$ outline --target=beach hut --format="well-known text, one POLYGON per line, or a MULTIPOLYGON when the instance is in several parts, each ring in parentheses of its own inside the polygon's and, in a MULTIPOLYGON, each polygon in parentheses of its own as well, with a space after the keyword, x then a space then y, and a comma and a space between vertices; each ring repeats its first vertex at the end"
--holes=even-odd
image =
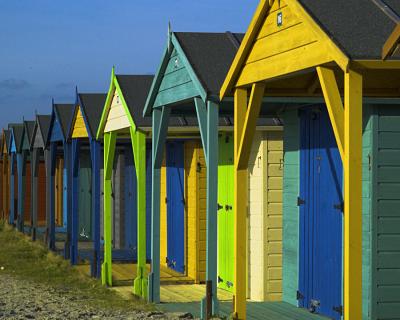
MULTIPOLYGON (((285 104, 284 163, 283 300, 336 319, 386 319, 399 317, 400 311, 398 294, 400 279, 399 248, 397 223, 399 218, 397 187, 397 122, 399 118, 397 93, 392 85, 398 81, 400 64, 396 50, 399 41, 398 30, 400 7, 396 1, 311 1, 305 0, 283 1, 261 1, 222 88, 221 97, 233 94, 235 98, 235 133, 242 141, 235 149, 235 202, 237 206, 235 236, 237 244, 246 242, 247 233, 243 226, 246 216, 244 189, 238 181, 243 178, 249 153, 248 143, 252 138, 262 99, 285 104), (298 107, 291 110, 290 105, 298 107)), ((245 252, 244 247, 236 245, 236 280, 244 284, 246 277, 245 252)), ((245 288, 237 288, 235 296, 235 312, 238 318, 245 318, 246 312, 245 288)))
POLYGON ((8 221, 9 215, 9 202, 10 198, 9 191, 10 176, 9 157, 8 149, 9 139, 9 129, 2 129, 2 141, 1 145, 2 161, 2 168, 1 166, 2 174, 1 172, 2 178, 2 183, 3 187, 2 190, 2 206, 1 208, 2 212, 2 216, 4 220, 8 221))
POLYGON ((146 134, 144 127, 150 127, 149 123, 143 120, 142 111, 153 76, 135 75, 115 75, 113 67, 111 78, 111 82, 97 135, 97 139, 104 138, 104 262, 102 266, 102 284, 112 285, 112 226, 120 225, 118 221, 112 222, 112 184, 111 180, 115 154, 116 137, 128 139, 132 146, 131 154, 125 153, 131 167, 132 177, 127 183, 133 183, 131 191, 132 208, 136 211, 137 219, 129 224, 124 227, 133 231, 132 237, 137 239, 135 254, 137 258, 136 275, 134 282, 134 293, 139 296, 146 297, 147 293, 146 264, 147 257, 146 250, 146 229, 146 215, 151 211, 146 203, 146 190, 150 185, 149 176, 145 176, 149 170, 150 157, 146 145, 146 134), (132 207, 136 201, 136 208, 132 207))
POLYGON ((36 115, 35 124, 32 135, 31 146, 31 155, 32 171, 31 169, 32 179, 32 230, 31 235, 33 240, 36 240, 38 230, 43 236, 47 233, 46 231, 50 225, 50 207, 47 201, 50 198, 46 195, 50 194, 50 186, 47 182, 46 174, 47 174, 46 168, 49 164, 50 160, 50 152, 48 146, 48 134, 50 126, 51 116, 49 115, 36 115))
POLYGON ((31 154, 30 150, 32 134, 34 129, 35 121, 26 121, 24 120, 23 124, 24 128, 22 137, 21 146, 22 162, 21 179, 20 179, 22 187, 21 201, 22 207, 20 210, 20 227, 22 232, 30 233, 32 226, 32 215, 31 211, 32 205, 32 184, 31 173, 32 169, 31 164, 31 154))
POLYGON ((79 258, 91 260, 91 275, 94 277, 99 277, 101 273, 101 248, 100 243, 101 239, 100 220, 101 211, 100 211, 102 199, 100 192, 101 176, 103 167, 103 163, 100 156, 101 152, 101 142, 97 140, 96 135, 99 125, 107 94, 83 93, 76 92, 76 99, 74 113, 68 132, 69 137, 72 141, 72 163, 71 167, 72 173, 72 186, 71 190, 72 194, 71 235, 71 251, 70 256, 71 264, 77 264, 79 258))
POLYGON ((10 221, 10 224, 18 226, 17 227, 20 231, 20 221, 18 217, 18 212, 22 207, 20 203, 23 200, 19 197, 20 191, 22 194, 22 185, 20 179, 22 179, 22 162, 21 145, 23 129, 23 123, 17 124, 9 124, 10 136, 9 149, 8 151, 10 155, 10 213, 9 217, 10 221), (21 172, 21 175, 18 174, 21 172))
POLYGON ((49 197, 48 203, 50 207, 49 211, 50 215, 49 220, 50 223, 48 232, 49 238, 48 246, 53 250, 64 250, 64 257, 68 257, 70 250, 70 240, 71 235, 70 224, 66 221, 70 221, 71 207, 70 209, 71 199, 71 182, 70 176, 71 144, 68 138, 68 133, 69 125, 73 116, 74 104, 55 104, 53 101, 51 118, 47 141, 50 152, 49 167, 46 163, 47 175, 47 183, 50 185, 48 197, 49 197), (56 247, 56 241, 64 243, 63 248, 56 247), (56 240, 56 232, 60 234, 56 240))
MULTIPOLYGON (((207 267, 208 273, 201 279, 211 281, 213 289, 212 293, 213 309, 207 312, 218 313, 216 287, 232 291, 236 285, 233 278, 233 210, 233 154, 234 138, 232 133, 233 115, 233 104, 231 99, 221 102, 218 97, 219 90, 243 36, 242 34, 222 33, 200 33, 170 32, 167 47, 146 104, 146 115, 153 115, 153 189, 153 218, 152 240, 153 246, 152 273, 150 277, 150 301, 161 302, 159 266, 155 259, 160 249, 160 225, 161 227, 161 253, 163 249, 163 205, 158 196, 159 187, 163 188, 163 170, 159 171, 162 157, 165 133, 169 126, 168 119, 169 115, 178 116, 195 117, 202 143, 198 145, 198 153, 202 155, 201 146, 206 156, 204 166, 201 170, 208 187, 198 184, 192 194, 199 196, 199 206, 207 209, 207 213, 200 211, 197 215, 201 221, 191 220, 188 214, 187 222, 188 264, 194 264, 192 252, 200 251, 200 262, 199 267, 203 274, 207 267), (161 178, 157 175, 161 172, 161 178)), ((261 184, 267 176, 266 168, 271 162, 267 161, 268 140, 272 148, 274 139, 278 144, 278 155, 274 160, 279 162, 279 143, 283 129, 270 119, 263 119, 258 123, 260 131, 252 145, 254 149, 251 177, 247 184, 253 196, 249 205, 251 209, 249 225, 252 229, 252 245, 249 249, 249 262, 252 267, 252 273, 248 276, 253 286, 249 286, 249 295, 256 299, 263 299, 268 291, 264 286, 264 277, 269 269, 264 267, 264 252, 258 248, 263 238, 267 208, 264 204, 268 190, 264 193, 261 184)), ((278 207, 281 200, 279 174, 275 186, 278 195, 275 199, 278 207)), ((277 229, 281 228, 279 222, 279 207, 277 211, 277 229)), ((279 299, 280 291, 279 286, 275 293, 275 299, 279 299)), ((279 245, 274 247, 279 257, 279 245)), ((278 256, 276 268, 280 268, 278 256)), ((201 309, 204 317, 205 305, 201 309)), ((183 223, 179 229, 185 230, 183 223)), ((168 143, 165 151, 168 156, 168 143)), ((186 296, 191 294, 187 291, 186 296)))
MULTIPOLYGON (((0 208, 3 208, 3 174, 1 174, 0 179, 0 192, 1 196, 0 201, 0 208)), ((1 151, 0 156, 0 168, 3 168, 3 154, 1 151)), ((3 136, 2 134, 0 137, 0 144, 2 147, 3 136)), ((2 209, 1 212, 1 219, 4 220, 4 217, 2 209)))

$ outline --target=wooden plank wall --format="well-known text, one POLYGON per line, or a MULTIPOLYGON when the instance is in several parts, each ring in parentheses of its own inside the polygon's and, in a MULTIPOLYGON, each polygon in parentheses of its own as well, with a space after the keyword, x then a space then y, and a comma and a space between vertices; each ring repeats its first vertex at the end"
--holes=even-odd
POLYGON ((257 131, 254 138, 249 163, 249 215, 248 224, 249 228, 248 255, 248 298, 257 301, 280 301, 282 297, 282 202, 283 168, 283 149, 282 132, 263 132, 257 131))
POLYGON ((177 51, 174 49, 171 55, 162 80, 160 86, 155 102, 153 107, 163 106, 173 102, 180 101, 187 99, 192 98, 198 95, 198 92, 186 68, 182 59, 179 55, 177 51))
POLYGON ((38 226, 44 226, 46 223, 46 171, 45 164, 43 160, 39 161, 38 176, 38 226))
POLYGON ((204 155, 200 141, 187 141, 185 144, 185 190, 187 227, 187 275, 193 279, 198 283, 205 281, 206 265, 206 167, 204 155))
POLYGON ((373 241, 373 250, 372 254, 373 262, 372 278, 374 282, 372 286, 372 314, 371 319, 393 319, 400 318, 400 212, 399 208, 400 202, 400 109, 394 106, 378 106, 376 110, 377 118, 374 122, 374 151, 373 160, 374 166, 373 191, 373 215, 372 219, 373 241))
POLYGON ((72 134, 72 138, 87 138, 88 136, 88 132, 87 132, 85 123, 81 109, 80 105, 77 110, 73 124, 74 125, 72 134))
POLYGON ((60 227, 63 226, 63 177, 64 159, 59 157, 58 157, 56 161, 55 183, 55 210, 56 208, 55 220, 56 226, 60 227))
POLYGON ((119 96, 117 90, 115 90, 113 98, 110 109, 105 126, 104 132, 108 132, 115 131, 121 129, 130 127, 130 124, 128 116, 122 103, 122 99, 119 96))

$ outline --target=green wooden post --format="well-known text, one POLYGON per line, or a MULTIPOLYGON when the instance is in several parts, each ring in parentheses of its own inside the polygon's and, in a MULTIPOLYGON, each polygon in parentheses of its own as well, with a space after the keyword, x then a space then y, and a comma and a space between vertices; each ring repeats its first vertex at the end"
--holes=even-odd
POLYGON ((116 137, 116 132, 109 132, 104 134, 104 261, 102 265, 102 284, 105 285, 112 286, 112 224, 111 220, 112 212, 112 186, 111 182, 114 158, 115 151, 116 137))
POLYGON ((153 132, 152 143, 152 201, 151 209, 152 217, 151 240, 152 238, 151 247, 151 272, 149 275, 149 289, 148 298, 149 302, 158 303, 160 302, 160 192, 161 170, 165 142, 168 130, 168 123, 170 112, 170 108, 165 107, 161 108, 157 108, 152 110, 152 128, 153 132))
POLYGON ((130 130, 131 140, 136 172, 137 182, 137 275, 134 281, 134 287, 133 291, 135 295, 141 296, 146 299, 147 297, 148 282, 146 272, 146 137, 145 133, 138 131, 131 127, 130 130))
MULTIPOLYGON (((207 198, 206 202, 207 216, 207 237, 206 246, 207 250, 206 265, 206 280, 212 282, 212 314, 216 315, 218 312, 217 285, 217 237, 218 187, 218 121, 219 117, 218 112, 218 104, 208 101, 207 108, 203 100, 196 98, 195 102, 198 120, 206 159, 207 171, 207 198)), ((207 296, 202 300, 201 311, 201 316, 203 320, 206 316, 207 296)))

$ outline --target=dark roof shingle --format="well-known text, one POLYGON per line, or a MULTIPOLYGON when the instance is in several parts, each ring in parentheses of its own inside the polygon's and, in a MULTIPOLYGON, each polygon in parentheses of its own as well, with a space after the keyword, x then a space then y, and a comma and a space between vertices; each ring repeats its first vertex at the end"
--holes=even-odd
POLYGON ((61 127, 64 137, 64 138, 68 136, 68 129, 74 113, 74 105, 72 104, 54 104, 54 106, 58 115, 61 127))
MULTIPOLYGON (((371 0, 334 0, 299 0, 303 6, 321 27, 348 56, 353 59, 381 59, 382 47, 396 26, 394 22, 371 0)), ((396 0, 385 0, 386 3, 391 6, 394 11, 400 14, 400 1, 396 0)))
POLYGON ((106 94, 84 93, 80 93, 79 97, 81 104, 81 108, 82 108, 88 122, 90 133, 92 137, 95 137, 99 126, 107 95, 106 94))
POLYGON ((225 32, 227 33, 208 33, 186 32, 174 32, 174 33, 191 65, 203 86, 207 92, 219 96, 219 92, 242 40, 245 34, 225 32))

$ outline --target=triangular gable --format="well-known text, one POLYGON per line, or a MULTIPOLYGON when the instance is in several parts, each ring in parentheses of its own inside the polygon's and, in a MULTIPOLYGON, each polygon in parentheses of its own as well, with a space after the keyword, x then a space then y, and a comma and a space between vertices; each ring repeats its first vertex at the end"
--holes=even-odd
POLYGON ((169 36, 169 43, 163 57, 161 65, 155 77, 147 99, 144 111, 144 115, 148 116, 153 108, 166 105, 200 96, 205 100, 207 95, 205 88, 202 85, 190 64, 188 59, 174 34, 172 32, 169 36))
POLYGON ((22 150, 29 150, 30 148, 30 143, 26 127, 24 130, 22 141, 22 150))
POLYGON ((77 110, 72 124, 72 138, 87 138, 89 137, 88 130, 87 130, 85 122, 81 108, 81 106, 77 106, 77 110))
POLYGON ((61 125, 57 116, 56 113, 55 107, 53 107, 52 117, 50 126, 49 135, 49 140, 52 142, 63 141, 64 139, 63 133, 62 130, 61 125))
POLYGON ((326 63, 335 62, 343 69, 347 68, 349 61, 348 57, 342 52, 332 40, 318 25, 304 9, 297 0, 290 1, 286 0, 274 1, 270 7, 270 0, 262 0, 259 5, 248 30, 230 69, 221 90, 221 99, 232 91, 233 86, 245 86, 257 82, 275 78, 288 74, 308 69, 326 63))
POLYGON ((11 130, 10 140, 10 144, 9 151, 11 153, 16 153, 17 151, 15 139, 14 132, 14 130, 11 130))
POLYGON ((32 148, 44 148, 45 146, 44 140, 40 129, 39 120, 37 120, 35 126, 32 139, 32 148))
POLYGON ((130 116, 123 104, 123 97, 119 90, 114 90, 113 96, 104 129, 104 132, 110 132, 128 128, 131 127, 130 116))

